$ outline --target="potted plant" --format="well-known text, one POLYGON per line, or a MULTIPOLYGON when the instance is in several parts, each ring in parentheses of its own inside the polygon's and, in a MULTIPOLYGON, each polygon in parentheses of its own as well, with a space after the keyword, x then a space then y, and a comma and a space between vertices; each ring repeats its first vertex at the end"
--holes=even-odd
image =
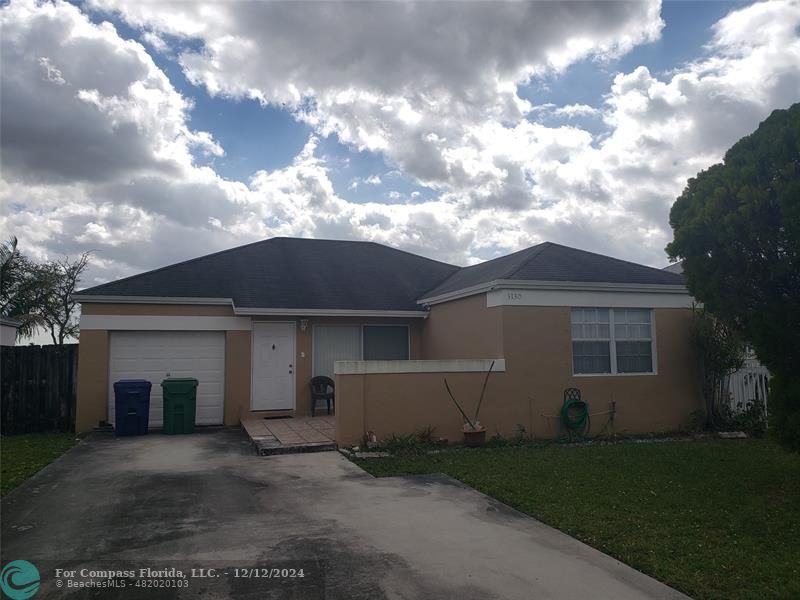
POLYGON ((480 410, 489 378, 495 363, 493 360, 484 380, 482 388, 475 412, 474 416, 471 420, 455 398, 445 377, 444 381, 445 387, 451 399, 462 416, 464 420, 463 430, 464 444, 467 447, 477 447, 482 446, 485 442, 486 432, 486 428, 480 424, 478 419, 480 410))

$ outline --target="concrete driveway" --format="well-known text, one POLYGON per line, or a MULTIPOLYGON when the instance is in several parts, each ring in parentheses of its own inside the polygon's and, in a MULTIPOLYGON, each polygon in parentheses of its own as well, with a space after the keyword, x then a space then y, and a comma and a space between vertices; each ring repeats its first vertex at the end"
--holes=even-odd
POLYGON ((445 477, 374 479, 335 452, 262 458, 254 455, 244 433, 233 430, 217 430, 185 436, 150 435, 138 438, 91 437, 2 501, 2 563, 22 558, 38 566, 43 581, 37 597, 98 598, 192 598, 403 599, 432 598, 606 599, 681 598, 685 596, 581 543, 445 477), (140 569, 159 571, 160 578, 141 577, 140 569), (56 576, 56 567, 76 573, 56 576))

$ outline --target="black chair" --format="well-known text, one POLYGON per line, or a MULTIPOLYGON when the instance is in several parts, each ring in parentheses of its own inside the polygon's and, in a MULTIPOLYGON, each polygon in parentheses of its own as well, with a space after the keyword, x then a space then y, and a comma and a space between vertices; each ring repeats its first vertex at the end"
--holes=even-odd
POLYGON ((310 385, 311 387, 311 407, 312 417, 314 416, 318 400, 325 400, 327 403, 327 414, 330 415, 332 404, 335 411, 335 384, 333 380, 326 376, 316 376, 311 379, 310 385))

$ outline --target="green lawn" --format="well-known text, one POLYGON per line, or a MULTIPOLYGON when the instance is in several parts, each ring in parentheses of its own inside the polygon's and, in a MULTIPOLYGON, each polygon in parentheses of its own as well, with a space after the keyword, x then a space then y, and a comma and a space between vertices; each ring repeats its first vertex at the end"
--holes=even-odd
POLYGON ((442 472, 451 475, 473 487, 543 521, 696 598, 732 599, 755 598, 800 598, 800 455, 788 453, 762 439, 712 442, 674 442, 587 447, 457 449, 433 455, 362 459, 356 462, 375 476, 442 472))
POLYGON ((77 436, 73 433, 35 433, 0 437, 0 494, 4 495, 32 476, 77 443, 77 436))

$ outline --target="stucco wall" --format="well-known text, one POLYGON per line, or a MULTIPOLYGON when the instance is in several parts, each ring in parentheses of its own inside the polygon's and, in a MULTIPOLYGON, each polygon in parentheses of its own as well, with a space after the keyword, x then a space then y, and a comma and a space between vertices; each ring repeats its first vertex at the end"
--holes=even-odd
MULTIPOLYGON (((382 441, 394 434, 407 434, 431 427, 435 429, 435 435, 456 442, 461 441, 463 419, 447 394, 444 384, 445 377, 453 393, 470 418, 474 413, 485 375, 480 372, 464 373, 443 372, 439 373, 407 373, 352 375, 337 375, 336 440, 341 447, 359 443, 366 432, 372 432, 382 441)), ((480 414, 480 421, 489 428, 489 436, 495 433, 495 428, 508 423, 525 422, 528 418, 525 403, 508 397, 512 392, 508 373, 494 373, 490 377, 480 414)), ((509 435, 508 431, 502 430, 503 435, 509 435)))
MULTIPOLYGON (((616 414, 612 429, 618 432, 646 432, 673 431, 687 426, 692 412, 702 408, 699 373, 696 360, 690 345, 689 332, 691 313, 689 309, 655 309, 657 374, 572 376, 570 307, 527 307, 503 306, 502 310, 506 360, 509 374, 513 374, 513 387, 516 395, 532 398, 534 418, 525 428, 538 436, 550 437, 558 433, 558 420, 542 416, 557 414, 563 402, 563 390, 568 387, 578 387, 593 413, 608 410, 612 401, 616 402, 616 414)), ((607 415, 598 415, 592 419, 592 433, 599 432, 607 422, 607 415)))
POLYGON ((225 373, 224 424, 228 426, 234 426, 238 425, 242 416, 250 411, 251 376, 251 331, 227 331, 225 342, 225 373))
POLYGON ((109 357, 109 336, 107 331, 101 330, 87 330, 80 333, 77 392, 76 417, 76 432, 90 432, 99 422, 107 420, 109 357))
POLYGON ((429 315, 422 326, 422 357, 427 360, 467 359, 472 358, 499 358, 503 356, 502 307, 486 308, 486 294, 479 294, 473 296, 431 306, 429 315))
MULTIPOLYGON (((689 339, 690 309, 655 309, 657 374, 639 375, 572 376, 570 311, 568 307, 505 306, 487 309, 482 296, 481 301, 450 303, 435 306, 424 329, 424 358, 432 358, 428 335, 450 331, 458 342, 432 342, 437 355, 450 345, 453 354, 434 358, 506 358, 506 372, 493 374, 490 378, 480 417, 490 435, 514 436, 522 427, 527 434, 539 438, 553 437, 559 434, 558 420, 545 415, 557 415, 563 401, 563 389, 578 386, 593 413, 608 410, 613 400, 617 403, 614 422, 609 422, 607 414, 592 417, 592 434, 602 431, 640 433, 678 430, 688 425, 692 412, 702 409, 699 373, 689 339), (478 347, 490 352, 499 338, 503 340, 502 353, 479 356, 481 351, 463 347, 475 334, 476 329, 485 339, 478 347), (502 334, 492 333, 488 323, 498 322, 502 334)), ((461 418, 446 393, 443 382, 446 376, 457 398, 471 408, 477 400, 483 378, 479 373, 337 375, 337 441, 344 445, 356 443, 370 430, 383 439, 394 433, 405 434, 435 426, 438 435, 451 439, 460 439, 461 418)))

